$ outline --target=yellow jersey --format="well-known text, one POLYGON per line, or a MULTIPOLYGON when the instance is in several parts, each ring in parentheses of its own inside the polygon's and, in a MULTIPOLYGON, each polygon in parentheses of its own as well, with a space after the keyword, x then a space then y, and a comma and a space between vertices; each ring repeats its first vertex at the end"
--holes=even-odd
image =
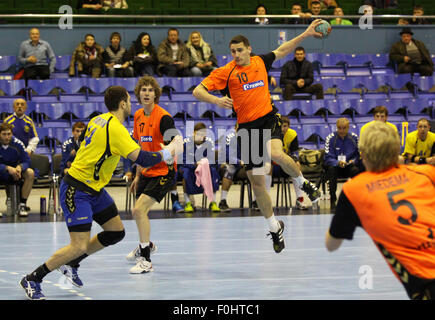
POLYGON ((138 144, 132 139, 128 131, 118 119, 110 113, 105 113, 91 119, 87 127, 84 140, 81 143, 80 147, 68 173, 72 177, 85 185, 98 192, 111 180, 113 173, 116 168, 121 156, 125 158, 133 151, 140 148, 138 144))
MULTIPOLYGON (((378 120, 373 120, 367 123, 362 127, 361 126, 360 135, 359 134, 360 138, 362 133, 370 124, 375 123, 373 122, 378 120)), ((387 121, 386 123, 385 121, 385 123, 393 128, 395 129, 393 130, 395 130, 397 134, 398 132, 398 131, 397 127, 393 124, 387 121)))
POLYGON ((406 138, 405 149, 403 154, 409 154, 421 157, 430 157, 431 153, 432 147, 435 141, 435 134, 429 131, 427 135, 425 142, 418 138, 418 132, 417 130, 408 134, 406 138))

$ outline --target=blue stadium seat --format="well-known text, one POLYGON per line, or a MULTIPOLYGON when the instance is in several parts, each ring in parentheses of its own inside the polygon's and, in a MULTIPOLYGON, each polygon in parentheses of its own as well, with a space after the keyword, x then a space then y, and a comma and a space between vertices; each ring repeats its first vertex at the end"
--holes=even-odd
POLYGON ((379 53, 377 54, 367 54, 368 61, 370 61, 375 68, 385 68, 389 62, 389 54, 387 53, 379 53))
POLYGON ((28 88, 30 88, 34 90, 38 95, 46 95, 52 90, 57 87, 57 79, 48 79, 44 80, 28 80, 28 88))
POLYGON ((420 89, 424 91, 429 91, 435 84, 435 75, 429 76, 422 76, 414 75, 413 81, 418 87, 420 89))
POLYGON ((72 55, 59 55, 57 57, 56 55, 56 60, 55 71, 60 72, 68 71, 70 64, 72 55))
POLYGON ((325 138, 332 132, 331 128, 326 122, 325 124, 321 124, 317 125, 314 124, 303 126, 302 127, 304 139, 303 141, 307 142, 307 138, 308 140, 313 134, 317 134, 320 138, 321 139, 316 141, 316 144, 321 144, 319 143, 324 142, 325 138))
POLYGON ((112 85, 116 85, 121 86, 127 89, 127 91, 132 92, 134 92, 135 87, 137 82, 139 78, 136 78, 133 77, 129 78, 114 78, 114 84, 112 85))
POLYGON ((78 92, 83 86, 86 86, 86 78, 69 78, 65 79, 55 79, 56 87, 62 88, 67 94, 74 94, 78 92))
POLYGON ((25 80, 0 80, 0 90, 1 90, 8 96, 13 96, 17 94, 21 89, 26 89, 25 80))
POLYGON ((15 56, 0 56, 0 72, 4 72, 6 71, 17 64, 17 57, 15 56))
POLYGON ((228 55, 218 55, 216 56, 217 60, 217 63, 219 67, 221 67, 225 65, 229 62, 231 61, 232 57, 228 55))
POLYGON ((86 83, 82 85, 84 85, 95 93, 101 94, 102 93, 109 87, 115 85, 115 82, 117 78, 85 78, 87 79, 82 79, 82 83, 86 83))
POLYGON ((227 133, 230 129, 234 129, 236 122, 236 118, 216 118, 213 122, 214 129, 216 134, 216 138, 218 139, 220 138, 227 133))
POLYGON ((57 119, 61 118, 63 114, 69 111, 70 111, 70 105, 65 104, 61 103, 36 103, 35 106, 35 111, 38 113, 42 113, 44 114, 51 119, 57 119))
POLYGON ((182 107, 183 107, 179 102, 169 101, 167 102, 160 102, 159 105, 168 112, 169 112, 171 116, 175 116, 177 113, 182 111, 182 107))

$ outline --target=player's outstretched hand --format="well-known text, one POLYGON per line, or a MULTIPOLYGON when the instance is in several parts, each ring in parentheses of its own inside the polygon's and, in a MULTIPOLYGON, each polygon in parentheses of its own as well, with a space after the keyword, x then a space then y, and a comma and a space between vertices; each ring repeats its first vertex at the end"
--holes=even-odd
POLYGON ((227 96, 226 96, 219 98, 216 104, 220 107, 223 108, 228 109, 232 109, 233 105, 233 100, 227 96))
POLYGON ((313 36, 317 38, 322 38, 323 36, 323 34, 316 31, 315 28, 319 25, 320 25, 322 20, 320 19, 316 19, 309 25, 305 32, 308 36, 313 36))
POLYGON ((164 146, 161 143, 162 148, 169 150, 172 156, 173 157, 174 157, 179 154, 182 154, 184 149, 183 138, 179 135, 178 135, 173 138, 173 140, 168 145, 164 146))

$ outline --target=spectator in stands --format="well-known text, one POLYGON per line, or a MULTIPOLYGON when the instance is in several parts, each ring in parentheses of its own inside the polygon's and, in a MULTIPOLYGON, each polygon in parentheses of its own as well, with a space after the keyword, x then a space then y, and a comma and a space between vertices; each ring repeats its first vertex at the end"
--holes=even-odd
POLYGON ((151 38, 149 34, 145 32, 142 32, 133 43, 129 50, 129 54, 132 59, 134 71, 136 76, 140 76, 149 75, 153 76, 155 74, 158 61, 157 56, 157 52, 155 48, 152 44, 151 38))
POLYGON ((308 13, 303 13, 301 4, 297 3, 295 4, 293 4, 291 10, 291 15, 299 15, 300 18, 291 18, 288 23, 291 24, 307 24, 307 22, 306 18, 310 17, 311 15, 308 13))
POLYGON ((409 25, 409 21, 406 19, 402 18, 401 17, 398 21, 397 25, 409 25))
POLYGON ((95 42, 95 37, 91 34, 87 34, 85 37, 85 41, 80 43, 76 48, 73 53, 71 60, 69 71, 69 76, 74 76, 76 71, 75 66, 77 63, 77 71, 79 75, 82 74, 90 75, 94 78, 99 78, 101 74, 103 65, 102 60, 102 55, 104 51, 103 47, 95 42))
POLYGON ((401 41, 394 43, 390 50, 389 59, 397 64, 398 68, 398 73, 418 73, 422 76, 431 76, 433 73, 434 65, 428 50, 423 42, 412 38, 413 33, 409 27, 404 27, 400 33, 401 37, 401 41))
POLYGON ((219 204, 219 209, 223 212, 227 212, 231 211, 226 201, 229 190, 232 184, 233 184, 234 178, 237 174, 243 167, 244 163, 241 159, 241 150, 237 140, 237 125, 236 128, 232 130, 229 130, 228 134, 225 137, 225 142, 221 144, 221 148, 219 154, 220 156, 225 154, 225 162, 221 163, 219 171, 222 182, 221 197, 219 204))
POLYGON ((302 46, 295 49, 295 56, 293 60, 287 62, 282 68, 280 79, 280 85, 284 86, 283 95, 284 100, 292 100, 294 93, 306 93, 315 94, 317 99, 323 99, 323 88, 322 84, 312 84, 314 80, 313 64, 305 59, 305 50, 302 46))
MULTIPOLYGON (((325 11, 325 10, 338 7, 338 5, 336 1, 334 0, 308 0, 307 5, 308 9, 312 10, 312 5, 316 3, 317 2, 319 2, 321 11, 325 11)), ((312 14, 318 15, 318 13, 314 13, 312 14)))
POLYGON ((358 136, 354 133, 349 133, 349 120, 346 118, 339 118, 336 123, 337 130, 326 137, 325 146, 325 160, 324 164, 326 168, 326 175, 329 182, 330 200, 330 206, 331 210, 335 210, 337 198, 336 194, 338 177, 343 177, 343 178, 356 176, 360 171, 356 162, 359 160, 358 141, 358 136))
MULTIPOLYGON (((319 1, 315 0, 310 3, 312 4, 308 6, 308 8, 310 11, 311 15, 321 15, 322 7, 322 3, 319 1)), ((310 15, 309 17, 311 17, 310 15)))
POLYGON ((191 213, 195 211, 195 200, 193 195, 204 193, 204 188, 196 185, 196 176, 195 171, 203 157, 209 159, 209 167, 211 176, 211 180, 214 196, 213 195, 214 200, 210 202, 209 209, 213 212, 221 212, 215 201, 216 197, 216 191, 219 190, 219 176, 215 165, 213 164, 215 159, 215 144, 213 140, 206 135, 206 125, 200 121, 194 127, 193 136, 185 138, 185 146, 183 156, 183 184, 185 199, 185 204, 184 213, 191 213))
MULTIPOLYGON (((418 25, 431 24, 427 19, 423 18, 412 18, 410 24, 414 25, 418 25)), ((415 6, 413 9, 413 16, 416 17, 416 16, 420 17, 424 15, 424 10, 422 6, 415 6)))
MULTIPOLYGON (((265 15, 267 14, 267 10, 264 4, 258 4, 256 8, 256 15, 265 15)), ((253 22, 254 24, 265 25, 270 24, 270 20, 268 18, 264 18, 256 17, 253 22)))
POLYGON ((35 152, 39 141, 39 138, 33 120, 29 116, 25 115, 27 108, 27 102, 23 99, 19 98, 19 99, 14 100, 13 105, 14 113, 6 118, 5 118, 4 122, 12 125, 12 131, 13 135, 23 143, 25 147, 25 151, 30 155, 35 152))
POLYGON ((378 105, 380 106, 376 106, 373 110, 373 114, 374 120, 371 121, 365 124, 360 130, 360 137, 363 132, 369 125, 375 121, 381 121, 392 127, 396 132, 398 132, 397 127, 393 124, 387 121, 388 117, 388 109, 384 106, 378 105))
POLYGON ((103 62, 106 67, 106 72, 108 77, 134 77, 134 71, 132 66, 132 62, 128 52, 125 48, 120 45, 121 39, 121 35, 117 32, 113 32, 110 37, 110 41, 111 45, 107 47, 104 51, 102 55, 103 62))
POLYGON ((193 31, 190 35, 186 46, 189 53, 190 59, 190 63, 189 65, 192 76, 204 77, 209 75, 217 66, 217 59, 214 54, 209 44, 204 41, 199 31, 193 31))
MULTIPOLYGON (((299 149, 298 136, 296 131, 290 128, 290 118, 283 116, 281 118, 282 124, 283 142, 283 146, 284 152, 293 158, 293 159, 300 170, 300 165, 298 151, 299 149)), ((305 210, 309 208, 304 203, 304 194, 296 178, 292 178, 292 180, 296 196, 296 206, 298 209, 305 210)), ((280 176, 289 176, 278 166, 280 171, 279 172, 280 176)), ((275 170, 276 165, 273 169, 275 170)))
POLYGON ((60 167, 60 174, 62 178, 68 171, 73 161, 80 146, 80 142, 79 140, 80 136, 86 127, 85 123, 81 122, 76 122, 72 128, 72 136, 62 143, 62 157, 60 167))
POLYGON ((412 132, 408 134, 406 138, 405 149, 403 155, 409 163, 423 164, 427 163, 430 164, 435 165, 435 133, 430 131, 430 124, 429 120, 425 118, 418 119, 417 130, 412 132))
POLYGON ((330 24, 333 25, 353 25, 353 24, 350 20, 339 18, 342 16, 344 16, 344 13, 342 9, 343 8, 337 7, 334 10, 334 16, 336 16, 336 18, 330 21, 330 24))
POLYGON ((398 1, 396 0, 364 0, 363 3, 363 5, 369 5, 373 7, 374 8, 380 9, 393 8, 397 8, 398 4, 398 1))
POLYGON ((160 44, 157 51, 158 60, 160 64, 158 65, 157 72, 173 77, 178 76, 190 76, 189 65, 190 59, 189 54, 185 45, 179 38, 179 34, 178 29, 174 28, 170 28, 168 31, 168 35, 167 39, 163 40, 160 44))
POLYGON ((34 171, 30 167, 30 157, 24 149, 24 144, 18 139, 12 135, 13 126, 10 124, 5 122, 0 125, 0 184, 21 184, 21 191, 19 209, 19 216, 26 217, 28 214, 26 204, 32 188, 34 179, 34 171))
POLYGON ((128 9, 128 5, 126 0, 103 0, 102 6, 103 4, 103 9, 106 11, 110 9, 128 9))
POLYGON ((102 9, 102 0, 78 0, 77 4, 77 8, 80 9, 89 9, 93 10, 98 11, 102 9))
POLYGON ((56 64, 56 57, 49 43, 40 39, 40 34, 39 29, 33 27, 30 31, 30 39, 23 41, 20 46, 18 57, 19 62, 24 66, 24 73, 23 77, 26 79, 48 79, 53 72, 56 64))

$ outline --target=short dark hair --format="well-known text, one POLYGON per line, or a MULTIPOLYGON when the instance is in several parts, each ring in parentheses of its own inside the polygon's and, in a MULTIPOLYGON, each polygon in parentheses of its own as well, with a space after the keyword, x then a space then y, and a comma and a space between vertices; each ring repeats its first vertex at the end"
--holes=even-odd
POLYGON ((261 3, 257 5, 255 11, 255 12, 259 9, 257 8, 263 7, 265 10, 267 14, 267 9, 265 5, 261 3))
POLYGON ((113 32, 110 36, 110 42, 116 35, 120 40, 121 41, 122 39, 121 34, 118 32, 113 32))
POLYGON ((295 52, 298 51, 303 51, 305 54, 305 50, 304 47, 299 46, 299 48, 298 46, 295 50, 295 52))
POLYGON ((427 122, 429 127, 431 127, 430 122, 427 118, 421 118, 417 121, 417 125, 422 121, 426 121, 427 122))
POLYGON ((105 104, 109 111, 116 111, 119 109, 119 105, 121 101, 127 101, 128 97, 128 93, 126 89, 124 87, 120 86, 111 86, 106 90, 104 100, 105 104))
POLYGON ((5 131, 10 130, 12 131, 13 127, 13 125, 9 123, 5 122, 1 124, 0 127, 0 132, 1 132, 5 131))
POLYGON ((179 33, 179 32, 177 28, 173 27, 172 27, 168 29, 168 34, 169 36, 169 32, 172 31, 176 31, 178 35, 179 33))
POLYGON ((87 37, 89 36, 93 38, 95 41, 95 36, 92 34, 86 34, 84 38, 86 40, 87 37))
POLYGON ((194 130, 195 132, 201 130, 206 129, 206 125, 204 123, 200 122, 198 123, 194 126, 194 130))
POLYGON ((413 11, 418 10, 420 10, 424 12, 424 8, 420 5, 416 5, 415 7, 414 5, 413 11))
POLYGON ((249 41, 245 36, 241 35, 236 35, 238 36, 234 36, 230 41, 229 46, 231 46, 231 44, 237 44, 243 42, 243 44, 247 47, 251 46, 250 45, 249 41))
POLYGON ((388 109, 384 106, 383 106, 379 105, 381 106, 376 106, 373 111, 373 115, 375 115, 377 113, 386 114, 384 115, 388 116, 388 109))
POLYGON ((321 5, 320 1, 312 1, 311 4, 311 6, 315 4, 316 5, 321 5))
POLYGON ((302 5, 299 3, 295 3, 292 5, 292 9, 294 6, 298 6, 301 7, 302 10, 302 5))
POLYGON ((290 127, 290 119, 286 116, 281 116, 281 122, 283 123, 287 123, 290 127))
POLYGON ((85 128, 86 126, 87 125, 83 122, 80 121, 75 123, 74 124, 72 127, 72 131, 73 131, 77 128, 85 128))

